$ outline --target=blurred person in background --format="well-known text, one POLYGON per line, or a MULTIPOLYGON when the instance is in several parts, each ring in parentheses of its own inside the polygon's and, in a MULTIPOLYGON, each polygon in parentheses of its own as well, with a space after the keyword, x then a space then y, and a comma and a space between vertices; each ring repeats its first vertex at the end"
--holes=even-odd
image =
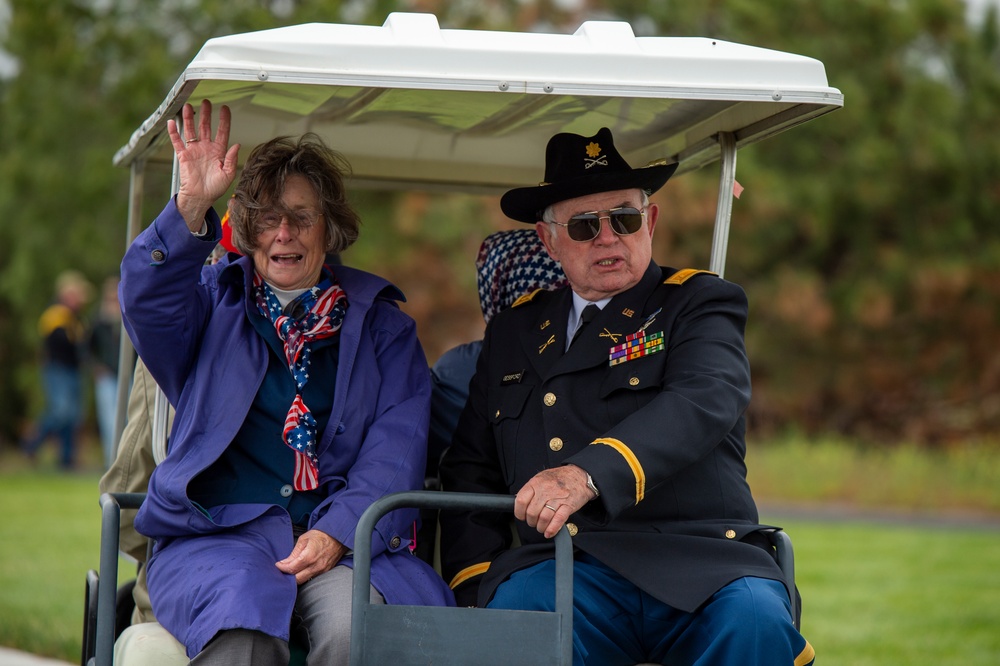
POLYGON ((82 385, 81 368, 84 346, 85 328, 79 314, 92 297, 94 286, 77 270, 66 270, 57 277, 55 288, 55 302, 44 311, 39 321, 38 328, 42 341, 41 374, 45 399, 44 411, 34 429, 34 434, 22 442, 21 448, 29 458, 34 459, 40 447, 51 437, 56 437, 60 445, 60 466, 67 471, 74 468, 77 449, 77 431, 82 419, 82 385))
POLYGON ((114 458, 115 417, 117 404, 118 370, 121 333, 121 315, 117 292, 120 279, 116 277, 109 277, 102 284, 101 299, 88 336, 88 346, 90 367, 93 375, 95 408, 103 452, 105 469, 111 465, 114 458))

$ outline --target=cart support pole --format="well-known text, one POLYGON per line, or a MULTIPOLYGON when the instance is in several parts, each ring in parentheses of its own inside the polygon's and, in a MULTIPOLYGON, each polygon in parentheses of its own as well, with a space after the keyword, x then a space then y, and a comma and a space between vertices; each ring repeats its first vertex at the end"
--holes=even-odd
POLYGON ((145 493, 104 493, 99 498, 102 514, 102 527, 95 647, 95 658, 89 663, 95 666, 112 666, 116 623, 116 605, 121 515, 121 509, 139 509, 145 497, 145 493))
MULTIPOLYGON (((157 465, 165 459, 167 450, 167 441, 169 432, 168 421, 169 404, 161 388, 157 386, 154 397, 152 422, 151 426, 152 432, 152 452, 154 461, 157 465)), ((170 190, 172 198, 179 190, 180 182, 178 157, 175 152, 173 159, 172 177, 170 190)), ((182 122, 178 113, 177 121, 183 132, 182 122)))
POLYGON ((96 627, 95 655, 97 666, 111 666, 113 659, 113 648, 115 640, 115 607, 116 603, 118 543, 120 523, 120 505, 110 494, 103 494, 100 499, 102 514, 102 539, 100 559, 100 575, 98 585, 98 609, 96 627), (105 544, 104 536, 112 537, 105 544))
POLYGON ((714 232, 710 261, 710 270, 722 277, 724 276, 734 192, 736 163, 736 144, 734 135, 730 132, 720 132, 717 137, 720 147, 720 180, 714 232))
MULTIPOLYGON (((127 402, 135 360, 135 351, 122 323, 122 332, 120 338, 115 419, 114 426, 114 448, 112 459, 117 456, 118 445, 122 436, 126 419, 127 402)), ((133 162, 130 168, 130 181, 126 250, 138 234, 138 227, 142 212, 145 170, 145 161, 140 159, 133 162)))

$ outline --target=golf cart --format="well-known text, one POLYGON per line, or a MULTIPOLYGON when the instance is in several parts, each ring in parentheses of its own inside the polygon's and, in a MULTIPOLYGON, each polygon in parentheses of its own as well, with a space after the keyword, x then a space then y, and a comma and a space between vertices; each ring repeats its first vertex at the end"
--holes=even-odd
MULTIPOLYGON (((708 270, 724 275, 738 149, 835 110, 844 104, 842 93, 828 85, 823 64, 811 58, 706 38, 636 37, 627 22, 587 21, 572 35, 441 29, 434 15, 394 13, 380 26, 308 24, 210 39, 181 74, 163 101, 114 155, 114 164, 130 169, 129 241, 144 227, 142 200, 146 178, 173 170, 173 191, 178 187, 173 149, 165 133, 168 119, 179 119, 183 105, 204 99, 232 108, 231 142, 251 147, 276 136, 315 132, 349 160, 354 174, 349 187, 493 193, 538 182, 548 138, 562 131, 591 135, 601 126, 613 129, 616 146, 630 164, 677 163, 679 174, 719 161, 718 204, 708 270)), ((516 612, 475 609, 368 606, 365 594, 355 595, 352 663, 373 663, 526 663, 511 655, 510 632, 518 631, 518 645, 539 656, 539 663, 569 663, 571 586, 560 584, 557 612, 551 618, 521 617, 516 612), (420 638, 420 651, 402 639, 377 640, 404 627, 420 638), (549 646, 548 657, 537 651, 541 643, 549 646)), ((100 574, 88 574, 83 663, 110 666, 115 638, 119 511, 138 507, 142 495, 104 495, 100 574)), ((354 590, 367 591, 366 536, 382 513, 406 501, 433 508, 464 508, 470 500, 495 510, 510 511, 513 498, 488 496, 456 498, 447 493, 415 493, 376 502, 359 524, 354 590)), ((120 435, 134 353, 123 335, 118 431, 120 435)), ((166 399, 160 394, 154 419, 154 458, 166 456, 166 399)), ((781 532, 774 535, 795 603, 790 544, 781 532)), ((567 535, 562 533, 561 572, 572 574, 567 535)))

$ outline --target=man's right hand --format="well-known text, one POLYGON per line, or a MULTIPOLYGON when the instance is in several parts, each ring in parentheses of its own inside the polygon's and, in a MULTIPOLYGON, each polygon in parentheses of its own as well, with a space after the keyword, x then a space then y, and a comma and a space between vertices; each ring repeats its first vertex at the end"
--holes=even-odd
POLYGON ((514 512, 516 518, 535 528, 547 538, 554 537, 572 514, 580 509, 595 497, 594 492, 587 487, 587 472, 576 465, 566 465, 541 471, 527 482, 516 495, 514 512))

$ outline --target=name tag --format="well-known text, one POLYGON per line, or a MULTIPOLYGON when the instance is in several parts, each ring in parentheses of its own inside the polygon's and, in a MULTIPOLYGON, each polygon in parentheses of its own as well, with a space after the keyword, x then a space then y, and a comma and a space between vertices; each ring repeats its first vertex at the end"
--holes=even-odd
POLYGON ((520 371, 504 375, 501 380, 501 385, 517 384, 521 382, 523 378, 525 370, 520 370, 520 371))

